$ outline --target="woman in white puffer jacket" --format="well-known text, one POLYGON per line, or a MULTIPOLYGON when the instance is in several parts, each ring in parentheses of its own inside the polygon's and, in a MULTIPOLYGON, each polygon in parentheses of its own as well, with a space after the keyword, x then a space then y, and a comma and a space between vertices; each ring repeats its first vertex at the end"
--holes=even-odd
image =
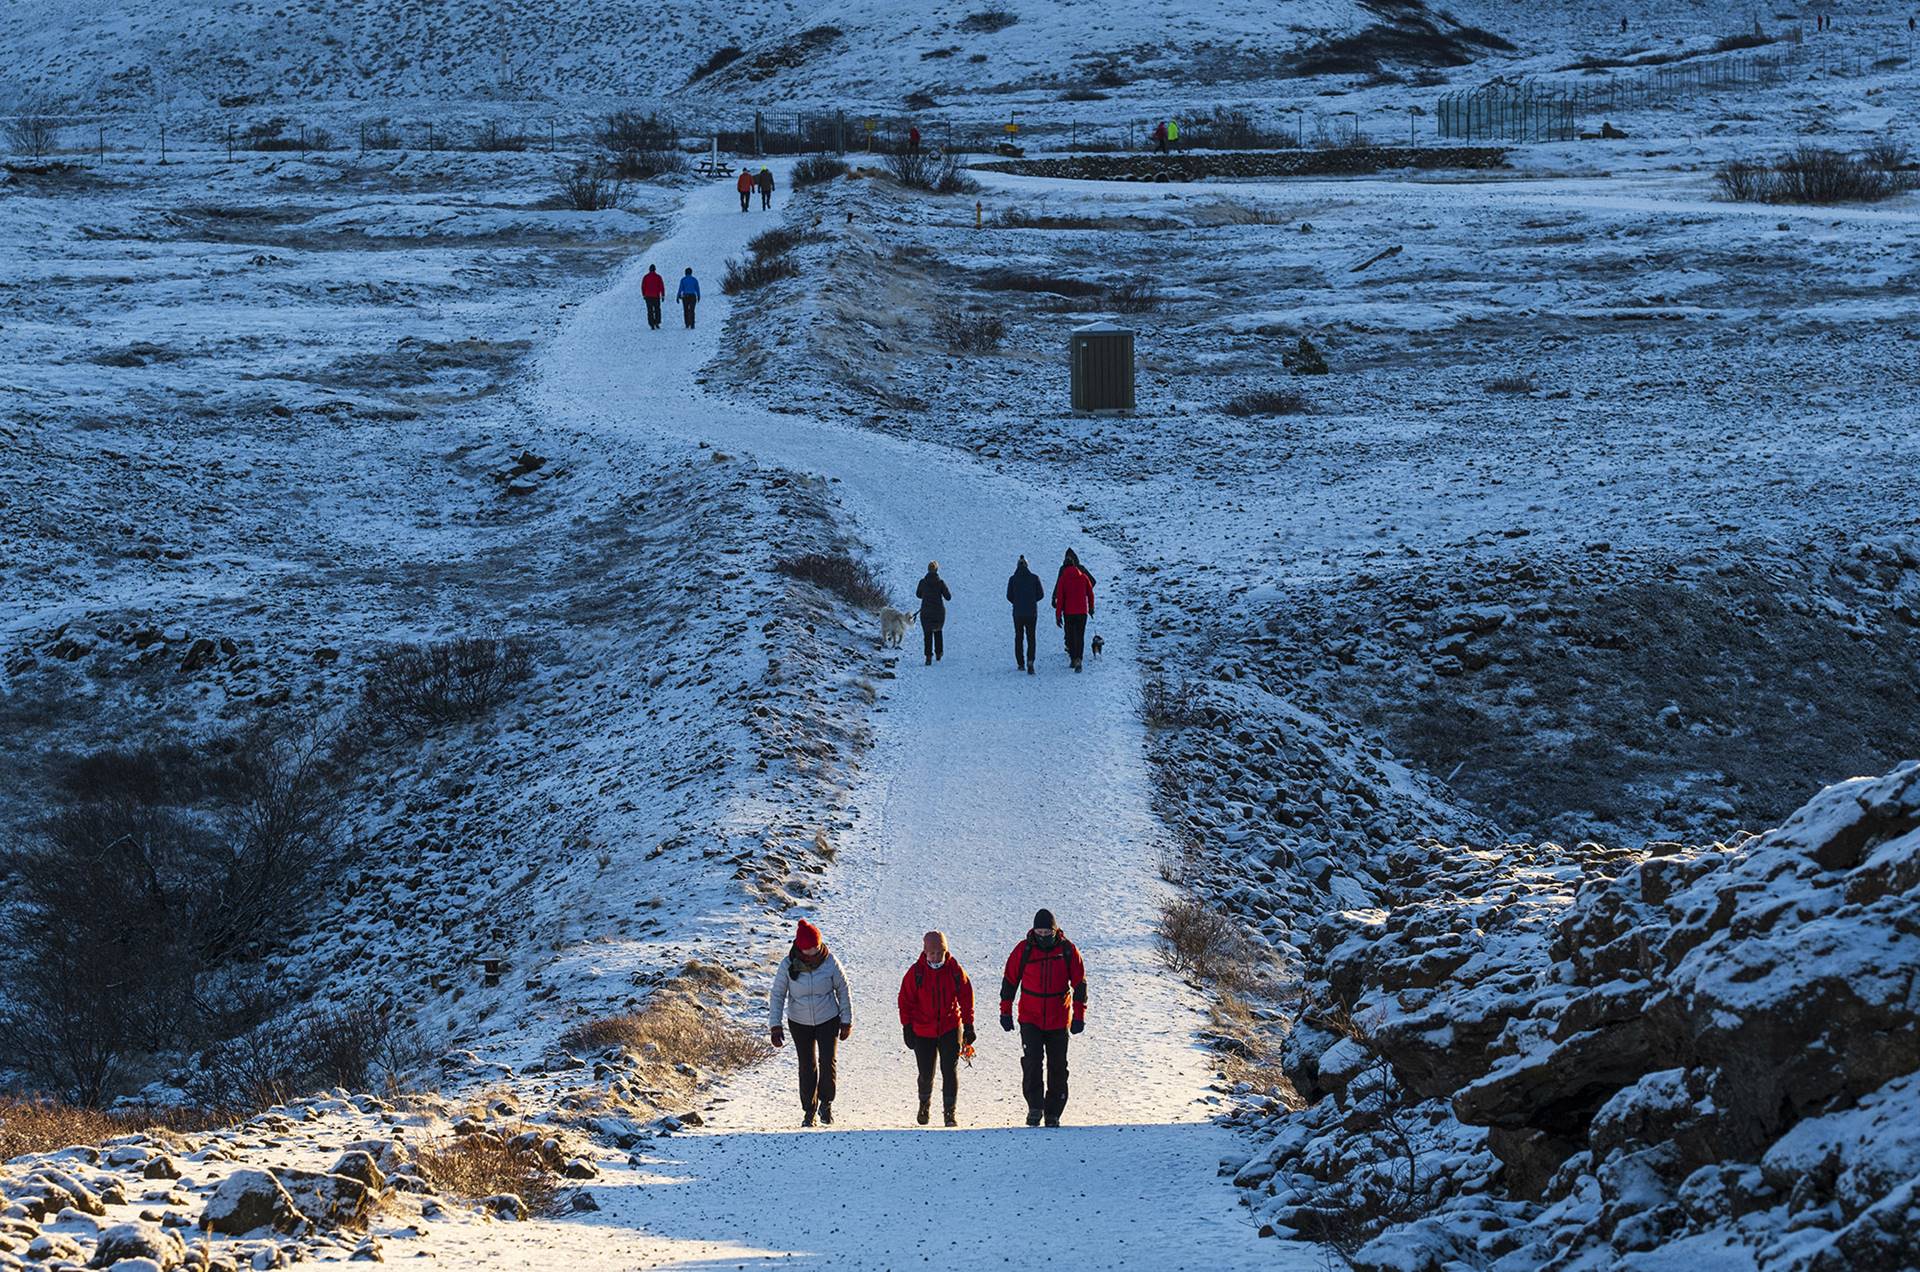
POLYGON ((804 1126, 813 1127, 817 1116, 822 1124, 832 1124, 832 1103, 836 1094, 836 1045, 850 1036, 852 1025, 851 998, 846 978, 836 958, 826 947, 816 926, 802 919, 788 954, 780 962, 769 995, 769 1026, 773 1046, 783 1046, 783 1026, 793 1034, 799 1061, 799 1089, 804 1126))

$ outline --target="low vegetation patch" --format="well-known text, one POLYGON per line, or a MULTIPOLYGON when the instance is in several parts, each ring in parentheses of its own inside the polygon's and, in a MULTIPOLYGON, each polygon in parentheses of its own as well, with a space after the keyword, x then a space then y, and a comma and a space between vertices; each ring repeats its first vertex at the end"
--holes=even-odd
POLYGON ((941 194, 975 193, 979 190, 978 182, 968 175, 958 156, 951 153, 936 154, 921 150, 896 152, 885 157, 884 165, 889 175, 903 187, 941 194))
POLYGON ((958 23, 959 29, 970 33, 987 34, 998 32, 1014 25, 1019 21, 1018 15, 998 4, 968 15, 958 23))
POLYGON ((1119 312, 1140 313, 1157 310, 1162 303, 1162 297, 1158 284, 1149 278, 1137 278, 1114 285, 1107 290, 1106 297, 1108 306, 1119 312))
POLYGON ((863 609, 876 610, 887 604, 888 595, 866 563, 843 552, 809 553, 775 560, 776 572, 812 583, 863 609))
POLYGON ((1250 391, 1228 400, 1221 408, 1226 414, 1238 417, 1261 417, 1300 414, 1311 409, 1305 396, 1291 388, 1277 387, 1250 391))
POLYGON ((738 46, 726 45, 717 50, 689 76, 689 83, 696 82, 737 60, 743 55, 744 50, 738 46))
POLYGON ((363 707, 372 718, 409 734, 422 734, 440 725, 475 720, 488 713, 532 674, 533 657, 530 645, 520 638, 461 637, 439 642, 390 646, 377 654, 362 694, 363 707))
POLYGON ((1522 374, 1510 374, 1493 378, 1484 383, 1483 390, 1491 394, 1526 395, 1537 391, 1538 385, 1532 377, 1522 374))
POLYGON ((791 181, 796 189, 822 184, 845 176, 849 170, 848 165, 839 158, 828 155, 813 155, 796 162, 791 172, 791 181))
POLYGON ((624 191, 624 180, 614 166, 603 159, 592 159, 562 173, 559 179, 559 194, 564 205, 576 211, 598 211, 619 207, 624 191))
POLYGON ((1104 295, 1107 289, 1101 284, 1090 280, 1037 275, 1011 271, 994 271, 982 276, 976 284, 981 290, 1042 293, 1079 298, 1104 295))
POLYGON ((1735 160, 1721 166, 1714 175, 1725 197, 1735 201, 1781 204, 1826 204, 1883 200, 1913 187, 1908 175, 1883 165, 1887 157, 1904 157, 1904 150, 1891 150, 1882 142, 1868 156, 1856 157, 1821 147, 1803 146, 1771 161, 1735 160))
POLYGON ((986 353, 996 351, 1005 339, 1005 322, 996 315, 949 311, 937 315, 933 322, 934 335, 950 350, 959 353, 986 353))
POLYGON ((1183 895, 1161 903, 1156 929, 1163 943, 1161 949, 1163 959, 1172 970, 1197 977, 1228 991, 1250 984, 1259 965, 1252 943, 1232 919, 1202 899, 1183 895))
POLYGON ((786 255, 754 256, 745 260, 727 259, 722 278, 722 292, 728 295, 737 295, 758 289, 780 279, 799 276, 799 264, 786 255))
POLYGON ((171 1133, 210 1130, 228 1123, 223 1116, 196 1109, 181 1107, 106 1110, 51 1100, 0 1097, 0 1163, 27 1154, 47 1153, 74 1146, 100 1144, 111 1138, 141 1132, 163 1140, 171 1133))
POLYGON ((1282 355, 1283 364, 1293 375, 1324 375, 1329 373, 1329 366, 1320 350, 1309 337, 1301 335, 1294 348, 1282 355))
POLYGON ((1145 684, 1142 691, 1143 720, 1149 728, 1180 728, 1198 721, 1198 689, 1190 679, 1175 683, 1156 677, 1145 684))
POLYGON ((485 1202, 504 1195, 518 1198, 530 1215, 554 1212, 559 1183, 556 1173, 538 1147, 545 1137, 535 1128, 508 1128, 464 1135, 425 1146, 417 1152, 416 1163, 420 1173, 437 1191, 468 1201, 485 1202))
POLYGON ((731 1071, 760 1061, 771 1049, 761 1034, 742 1027, 722 1010, 682 993, 669 993, 636 1012, 594 1020, 573 1028, 561 1040, 568 1049, 592 1052, 622 1046, 649 1064, 667 1067, 686 1063, 702 1070, 731 1071))

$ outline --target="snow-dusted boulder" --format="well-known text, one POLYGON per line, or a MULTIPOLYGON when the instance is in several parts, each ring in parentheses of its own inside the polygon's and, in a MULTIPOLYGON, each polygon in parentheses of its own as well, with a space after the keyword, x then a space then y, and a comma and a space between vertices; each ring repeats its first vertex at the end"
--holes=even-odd
POLYGON ((155 1224, 137 1221, 117 1225, 102 1231, 90 1266, 97 1268, 110 1268, 124 1260, 147 1260, 163 1272, 179 1267, 186 1259, 187 1247, 179 1235, 155 1224))
POLYGON ((263 1228, 290 1231, 301 1222, 302 1215, 287 1191, 270 1171, 256 1169, 244 1169, 235 1172, 223 1181, 209 1200, 202 1217, 203 1226, 225 1235, 241 1235, 263 1228))

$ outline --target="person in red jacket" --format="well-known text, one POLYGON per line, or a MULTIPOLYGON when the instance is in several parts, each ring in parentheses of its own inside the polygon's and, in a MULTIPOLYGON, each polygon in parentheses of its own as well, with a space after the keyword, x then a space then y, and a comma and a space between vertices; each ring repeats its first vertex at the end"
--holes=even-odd
POLYGON ((755 179, 753 174, 747 169, 743 167, 736 180, 736 188, 740 198, 741 210, 744 214, 750 210, 751 202, 755 187, 755 179))
POLYGON ((658 330, 662 323, 662 309, 665 292, 664 278, 657 272, 657 266, 649 265, 647 272, 643 279, 641 288, 646 307, 648 324, 651 329, 658 330))
POLYGON ((1084 640, 1087 623, 1094 611, 1094 578, 1081 565, 1074 550, 1068 549, 1054 587, 1052 604, 1056 614, 1056 625, 1064 628, 1066 649, 1074 672, 1082 670, 1084 640))
POLYGON ((950 952, 944 934, 933 930, 924 935, 922 955, 904 975, 898 998, 903 1042, 915 1054, 918 1071, 918 1124, 925 1125, 929 1122, 933 1071, 936 1056, 942 1070, 944 1125, 955 1127, 958 1083, 957 1062, 961 1045, 975 1042, 973 989, 967 974, 950 952))
POLYGON ((1019 996, 1019 1023, 1022 1045, 1023 1090, 1028 1106, 1027 1126, 1057 1127, 1068 1098, 1067 1038, 1084 1030, 1087 995, 1084 965, 1079 952, 1056 925, 1050 910, 1037 911, 1030 932, 1013 950, 1006 963, 1001 994, 1000 1025, 1005 1032, 1014 1029, 1014 997, 1019 996))

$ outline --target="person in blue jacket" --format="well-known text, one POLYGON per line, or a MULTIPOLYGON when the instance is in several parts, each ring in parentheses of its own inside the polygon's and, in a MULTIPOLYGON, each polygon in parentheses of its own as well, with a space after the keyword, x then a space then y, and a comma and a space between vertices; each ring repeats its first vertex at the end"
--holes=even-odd
POLYGON ((1035 648, 1038 603, 1044 598, 1044 585, 1030 569, 1024 555, 1019 558, 1015 571, 1008 580, 1006 596, 1012 608, 1016 665, 1031 675, 1036 671, 1035 648))
POLYGON ((683 307, 685 327, 691 329, 695 327, 695 310, 701 294, 700 286, 692 268, 688 267, 678 286, 678 296, 683 307))

